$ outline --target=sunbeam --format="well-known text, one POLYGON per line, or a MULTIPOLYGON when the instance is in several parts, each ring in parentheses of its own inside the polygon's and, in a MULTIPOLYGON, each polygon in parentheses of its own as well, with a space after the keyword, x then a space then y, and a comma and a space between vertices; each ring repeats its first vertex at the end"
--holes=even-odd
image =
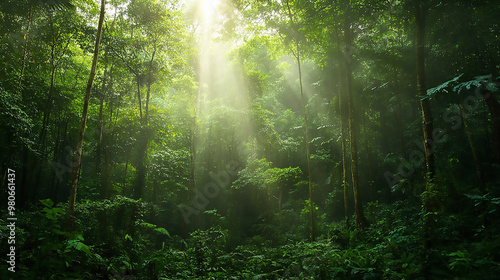
POLYGON ((215 14, 220 2, 219 0, 198 0, 199 4, 202 21, 210 23, 213 21, 214 17, 215 14))

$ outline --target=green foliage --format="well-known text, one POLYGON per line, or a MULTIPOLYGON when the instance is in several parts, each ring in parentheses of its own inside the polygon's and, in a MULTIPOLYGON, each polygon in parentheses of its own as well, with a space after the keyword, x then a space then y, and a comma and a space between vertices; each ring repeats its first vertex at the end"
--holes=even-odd
MULTIPOLYGON (((441 92, 445 93, 449 93, 449 92, 452 87, 453 86, 457 84, 457 82, 463 74, 460 75, 450 80, 445 82, 438 86, 427 90, 427 96, 431 97, 436 94, 441 92)), ((455 87, 452 89, 456 89, 456 85, 455 87)))
POLYGON ((292 183, 297 181, 302 173, 299 167, 277 168, 271 168, 271 163, 264 158, 262 159, 254 159, 248 162, 246 167, 238 173, 238 179, 233 184, 233 188, 238 189, 245 187, 256 187, 261 189, 265 189, 269 187, 274 186, 278 183, 292 183))
POLYGON ((44 207, 41 211, 21 213, 16 231, 16 249, 23 261, 18 263, 19 268, 16 272, 24 278, 35 279, 45 279, 47 275, 51 275, 55 279, 60 279, 77 278, 82 277, 86 278, 90 275, 88 272, 92 271, 92 263, 102 258, 94 250, 93 246, 89 245, 85 241, 82 233, 65 231, 61 225, 65 222, 64 216, 65 212, 62 207, 56 207, 50 199, 40 201, 44 207), (25 233, 21 228, 28 226, 36 230, 25 233))
POLYGON ((427 90, 427 96, 421 98, 431 98, 437 95, 437 94, 454 92, 460 94, 464 94, 468 93, 472 89, 476 90, 481 88, 490 92, 494 92, 498 91, 497 83, 493 82, 493 77, 490 75, 477 76, 472 79, 468 81, 464 81, 460 82, 460 78, 464 75, 461 74, 433 88, 427 90))
MULTIPOLYGON (((74 231, 66 228, 67 193, 81 117, 82 99, 93 53, 98 4, 90 0, 66 1, 7 0, 0 3, 0 161, 4 182, 16 182, 16 248, 19 279, 423 279, 428 272, 431 279, 495 279, 500 275, 499 198, 498 160, 492 151, 497 136, 490 125, 498 94, 499 6, 495 1, 426 1, 425 56, 427 84, 432 86, 424 96, 415 96, 415 6, 419 1, 250 1, 194 1, 188 16, 182 14, 186 1, 120 0, 108 2, 105 26, 89 110, 78 189, 74 231), (425 184, 420 116, 415 97, 429 99, 435 128, 445 130, 447 141, 435 142, 436 177, 430 186, 425 184), (350 158, 354 140, 358 143, 360 201, 371 226, 362 230, 354 228, 352 190, 348 190, 348 213, 344 213, 342 154, 350 158), (307 242, 311 201, 308 197, 304 115, 308 118, 314 207, 318 240, 307 242), (338 108, 340 95, 349 88, 353 94, 350 130, 361 136, 347 141, 347 150, 342 150, 340 119, 349 113, 338 108), (476 156, 470 152, 462 129, 457 129, 464 120, 455 102, 460 99, 477 102, 465 110, 471 133, 470 142, 478 145, 476 156), (201 19, 205 6, 219 2, 212 19, 201 19), (188 204, 193 211, 190 221, 185 221, 177 206, 188 204), (476 189, 478 173, 484 172, 484 193, 476 189), (6 176, 8 167, 17 171, 15 180, 6 176), (488 94, 492 97, 485 106, 478 106, 488 94), (300 97, 299 82, 303 86, 305 101, 300 97), (348 82, 345 70, 353 72, 348 82)), ((10 233, 4 207, 0 211, 0 239, 8 240, 10 233)), ((9 275, 4 261, 0 278, 10 279, 9 275)), ((0 251, 8 252, 6 241, 0 251)))
POLYGON ((44 212, 45 217, 51 220, 56 221, 63 213, 64 215, 64 211, 62 208, 54 207, 53 206, 53 202, 49 199, 45 199, 47 200, 41 200, 40 202, 45 206, 47 206, 42 209, 42 212, 44 212))
MULTIPOLYGON (((419 205, 414 199, 390 204, 374 202, 366 206, 366 215, 371 221, 372 226, 368 230, 346 229, 343 223, 324 225, 330 232, 315 242, 300 241, 295 228, 297 213, 286 209, 276 215, 272 226, 284 235, 273 234, 275 241, 267 242, 268 236, 262 235, 246 245, 229 247, 229 232, 220 228, 194 231, 185 242, 170 234, 168 230, 153 223, 155 208, 141 201, 118 197, 111 201, 89 202, 77 205, 77 216, 85 219, 84 233, 63 231, 61 226, 64 222, 64 208, 57 206, 49 199, 41 201, 42 211, 30 214, 23 214, 22 227, 39 228, 41 231, 18 231, 19 239, 39 242, 39 249, 22 248, 24 263, 34 262, 35 266, 29 270, 21 269, 20 274, 33 279, 48 273, 60 278, 90 279, 96 275, 118 278, 134 275, 146 279, 156 278, 199 279, 221 278, 228 279, 389 279, 415 279, 422 276, 422 218, 419 205), (127 209, 133 209, 135 220, 126 222, 121 229, 115 225, 115 230, 102 233, 94 230, 107 226, 95 224, 101 217, 106 217, 107 223, 129 216, 127 209)), ((465 217, 448 218, 441 215, 440 229, 434 237, 437 249, 433 254, 433 275, 457 276, 488 279, 500 270, 500 265, 497 261, 499 244, 494 228, 484 229, 480 234, 488 236, 484 241, 468 243, 460 233, 465 217)), ((475 201, 492 201, 492 205, 497 205, 495 197, 471 196, 475 201)), ((323 225, 327 221, 319 220, 323 225)))
MULTIPOLYGON (((33 149, 34 144, 29 135, 34 125, 32 120, 28 114, 23 110, 20 96, 6 91, 0 83, 0 140, 4 143, 8 143, 8 145, 2 147, 2 149, 7 149, 2 152, 2 157, 6 156, 8 149, 25 148, 33 149)), ((8 159, 4 158, 3 163, 8 159)))

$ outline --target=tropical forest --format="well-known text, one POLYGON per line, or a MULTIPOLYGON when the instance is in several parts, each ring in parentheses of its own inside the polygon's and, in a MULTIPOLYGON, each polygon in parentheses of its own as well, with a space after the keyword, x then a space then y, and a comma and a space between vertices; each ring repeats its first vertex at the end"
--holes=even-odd
POLYGON ((500 4, 491 0, 43 0, 1 0, 0 13, 0 279, 84 280, 251 279, 454 280, 499 279, 500 265, 500 4))

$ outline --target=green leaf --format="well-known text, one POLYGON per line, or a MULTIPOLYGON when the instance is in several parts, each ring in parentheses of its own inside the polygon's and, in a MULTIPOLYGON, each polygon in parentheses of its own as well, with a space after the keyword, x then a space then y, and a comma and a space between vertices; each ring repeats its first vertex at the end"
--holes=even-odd
POLYGON ((166 235, 170 237, 170 235, 168 231, 164 228, 155 228, 154 230, 166 235))
POLYGON ((142 222, 138 225, 148 228, 156 228, 156 225, 150 223, 142 222))
POLYGON ((90 247, 87 245, 83 243, 78 240, 70 240, 68 243, 68 247, 71 248, 73 248, 79 251, 81 251, 87 254, 87 255, 91 255, 90 247))
POLYGON ((452 89, 451 86, 455 84, 463 74, 460 74, 460 75, 437 86, 433 88, 427 90, 427 94, 426 98, 431 98, 437 94, 438 93, 449 93, 450 91, 451 90, 455 91, 456 87, 455 87, 452 89))
MULTIPOLYGON (((54 204, 52 200, 50 199, 46 199, 44 200, 40 200, 41 203, 49 208, 53 208, 52 207, 54 204)), ((45 208, 44 209, 45 211, 45 208)))

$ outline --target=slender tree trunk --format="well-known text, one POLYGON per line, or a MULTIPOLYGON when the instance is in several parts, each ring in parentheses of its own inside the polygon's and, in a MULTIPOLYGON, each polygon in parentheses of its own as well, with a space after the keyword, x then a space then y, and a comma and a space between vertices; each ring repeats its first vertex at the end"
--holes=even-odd
POLYGON ((421 96, 420 104, 422 112, 422 120, 424 137, 426 177, 427 186, 431 183, 435 175, 435 163, 433 149, 434 149, 433 144, 434 144, 432 132, 433 130, 433 126, 431 110, 429 101, 427 98, 423 98, 427 93, 425 73, 425 55, 424 51, 425 17, 425 12, 422 6, 420 4, 416 10, 416 47, 417 69, 417 76, 418 96, 421 96))
POLYGON ((344 92, 343 83, 346 74, 342 70, 342 66, 341 61, 343 56, 339 45, 339 76, 338 89, 340 124, 341 141, 342 149, 342 184, 343 188, 344 210, 345 214, 346 228, 350 228, 349 215, 349 204, 348 193, 347 170, 347 149, 345 127, 346 129, 345 118, 345 107, 344 103, 345 99, 343 92, 344 92))
MULTIPOLYGON (((141 129, 143 138, 139 142, 139 155, 138 159, 139 161, 137 171, 137 183, 134 190, 134 195, 137 200, 142 197, 146 183, 147 171, 146 165, 148 144, 149 144, 149 131, 148 127, 149 111, 149 104, 151 88, 152 80, 152 64, 154 60, 156 51, 156 44, 154 48, 149 65, 146 84, 147 88, 145 110, 145 116, 143 120, 142 115, 142 110, 141 101, 139 101, 139 105, 141 108, 140 112, 141 122, 141 129)), ((138 82, 139 100, 140 98, 140 87, 138 82)))
POLYGON ((315 220, 313 200, 312 183, 311 160, 310 161, 311 156, 309 138, 309 127, 306 109, 306 102, 305 97, 303 91, 302 78, 300 57, 299 50, 299 45, 297 41, 297 60, 299 75, 299 80, 301 96, 304 117, 305 127, 305 137, 306 151, 308 174, 309 201, 310 205, 309 206, 310 213, 311 231, 311 240, 314 241, 316 233, 315 224, 315 220))
POLYGON ((358 158, 356 127, 354 111, 353 92, 352 85, 351 53, 352 41, 349 15, 347 15, 345 25, 346 55, 346 59, 345 70, 347 78, 346 89, 348 106, 349 134, 351 154, 351 170, 355 212, 356 228, 363 228, 367 226, 367 222, 364 216, 359 190, 358 158))
MULTIPOLYGON (((99 118, 98 139, 98 160, 97 164, 100 165, 100 159, 102 150, 101 145, 103 140, 104 122, 103 110, 104 108, 105 98, 107 94, 108 89, 106 84, 107 72, 107 68, 105 68, 101 88, 100 104, 99 111, 99 118)), ((106 46, 104 56, 104 61, 105 67, 107 66, 108 62, 108 46, 106 46)))
POLYGON ((149 108, 148 110, 149 105, 150 95, 152 80, 152 67, 155 56, 157 50, 156 48, 156 44, 155 42, 154 48, 151 59, 149 65, 149 70, 147 84, 147 92, 146 101, 145 114, 146 118, 145 122, 147 126, 148 123, 149 113, 149 108))
MULTIPOLYGON (((295 41, 296 48, 296 52, 295 56, 297 61, 299 77, 299 81, 301 97, 304 118, 305 128, 305 139, 306 151, 308 174, 309 200, 310 219, 311 225, 311 240, 314 241, 316 233, 315 225, 314 204, 313 206, 312 177, 310 155, 309 130, 308 120, 307 116, 306 107, 306 99, 304 95, 303 89, 302 78, 301 65, 300 50, 300 46, 297 38, 295 41)), ((292 28, 295 28, 291 11, 288 0, 286 2, 288 13, 292 28)))
POLYGON ((104 73, 102 81, 99 111, 99 124, 98 135, 97 150, 96 167, 96 171, 100 179, 102 186, 101 192, 101 196, 105 198, 109 198, 108 179, 108 174, 109 154, 107 150, 107 139, 108 135, 105 133, 104 114, 103 112, 106 96, 108 96, 108 90, 107 79, 108 71, 107 67, 108 61, 108 55, 109 47, 106 45, 104 53, 104 62, 105 66, 104 73), (102 156, 104 153, 104 169, 102 163, 102 156))
MULTIPOLYGON (((139 138, 138 145, 139 145, 138 150, 137 165, 138 163, 137 172, 137 178, 133 194, 134 198, 138 199, 142 197, 146 179, 146 167, 145 163, 147 150, 147 141, 148 136, 147 125, 147 112, 145 118, 143 118, 142 109, 141 95, 140 90, 140 79, 137 75, 137 82, 138 94, 140 113, 140 119, 141 129, 140 127, 141 134, 139 138)), ((148 82, 147 86, 149 95, 149 90, 150 86, 148 82)), ((148 110, 146 105, 146 107, 146 113, 148 110)))
POLYGON ((425 55, 424 51, 425 19, 425 11, 423 5, 419 2, 416 7, 415 13, 416 25, 416 57, 417 79, 417 86, 418 88, 417 97, 420 97, 420 103, 422 115, 423 134, 424 138, 425 164, 426 176, 425 174, 426 186, 424 200, 424 249, 425 257, 424 272, 426 279, 430 279, 430 259, 429 254, 431 247, 431 218, 428 216, 437 208, 435 204, 433 194, 431 197, 433 179, 435 175, 435 163, 433 147, 434 143, 432 134, 433 130, 433 125, 430 105, 429 100, 425 98, 427 91, 425 80, 425 55))
POLYGON ((105 0, 101 0, 101 6, 98 26, 93 57, 92 65, 87 85, 85 95, 80 130, 75 155, 75 159, 73 167, 72 178, 67 214, 67 227, 70 231, 74 226, 74 217, 76 197, 79 178, 83 149, 83 143, 90 99, 93 82, 96 71, 99 50, 99 46, 104 18, 105 12, 105 0))

